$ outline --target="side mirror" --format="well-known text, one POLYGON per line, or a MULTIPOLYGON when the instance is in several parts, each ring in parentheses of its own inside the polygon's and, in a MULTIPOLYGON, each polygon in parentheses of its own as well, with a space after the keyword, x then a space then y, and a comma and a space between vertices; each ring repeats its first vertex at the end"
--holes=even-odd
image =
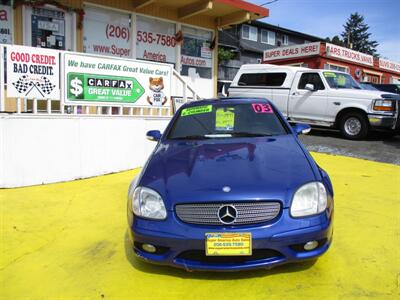
POLYGON ((227 97, 226 87, 225 83, 222 87, 221 94, 223 97, 227 97))
POLYGON ((311 131, 311 127, 307 124, 304 124, 301 123, 297 124, 293 126, 292 127, 296 134, 298 135, 303 134, 307 134, 311 131))
POLYGON ((159 141, 161 137, 161 132, 158 130, 151 130, 146 133, 146 135, 147 139, 151 141, 159 141))
POLYGON ((305 87, 306 90, 312 91, 316 91, 315 86, 312 84, 306 84, 305 87))

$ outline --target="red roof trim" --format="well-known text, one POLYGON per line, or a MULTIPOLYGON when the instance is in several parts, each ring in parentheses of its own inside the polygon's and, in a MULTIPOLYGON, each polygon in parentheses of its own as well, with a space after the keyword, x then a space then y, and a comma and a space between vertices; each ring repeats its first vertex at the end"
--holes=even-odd
POLYGON ((248 12, 260 15, 262 17, 268 17, 269 15, 269 9, 250 3, 246 1, 238 0, 214 0, 214 2, 219 3, 225 4, 231 6, 238 8, 242 10, 248 11, 248 12))

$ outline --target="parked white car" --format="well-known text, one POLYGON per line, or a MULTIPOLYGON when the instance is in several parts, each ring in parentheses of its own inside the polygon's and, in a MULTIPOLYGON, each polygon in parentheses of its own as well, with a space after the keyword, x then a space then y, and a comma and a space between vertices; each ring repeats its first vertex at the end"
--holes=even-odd
POLYGON ((344 137, 351 139, 360 139, 366 137, 370 129, 379 129, 399 131, 400 127, 399 113, 400 107, 400 99, 399 95, 378 91, 373 91, 361 89, 358 83, 347 73, 336 71, 264 64, 242 65, 235 77, 229 89, 229 97, 261 97, 266 98, 273 102, 290 122, 298 122, 327 127, 339 128, 344 137))

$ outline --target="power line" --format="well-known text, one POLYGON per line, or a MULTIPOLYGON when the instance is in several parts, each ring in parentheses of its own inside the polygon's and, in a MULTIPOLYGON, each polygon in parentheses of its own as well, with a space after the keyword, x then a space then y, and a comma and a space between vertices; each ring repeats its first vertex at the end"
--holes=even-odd
POLYGON ((258 6, 263 6, 274 3, 275 2, 280 1, 278 0, 273 0, 268 2, 267 2, 260 5, 258 6))

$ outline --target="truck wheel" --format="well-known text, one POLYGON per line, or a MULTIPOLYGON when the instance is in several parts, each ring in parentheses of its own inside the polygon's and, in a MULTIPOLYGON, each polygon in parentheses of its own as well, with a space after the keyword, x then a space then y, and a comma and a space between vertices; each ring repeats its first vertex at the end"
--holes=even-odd
POLYGON ((343 136, 348 139, 357 140, 365 138, 368 134, 369 129, 369 125, 367 119, 362 113, 354 111, 355 112, 350 112, 343 115, 340 121, 340 130, 343 136))

